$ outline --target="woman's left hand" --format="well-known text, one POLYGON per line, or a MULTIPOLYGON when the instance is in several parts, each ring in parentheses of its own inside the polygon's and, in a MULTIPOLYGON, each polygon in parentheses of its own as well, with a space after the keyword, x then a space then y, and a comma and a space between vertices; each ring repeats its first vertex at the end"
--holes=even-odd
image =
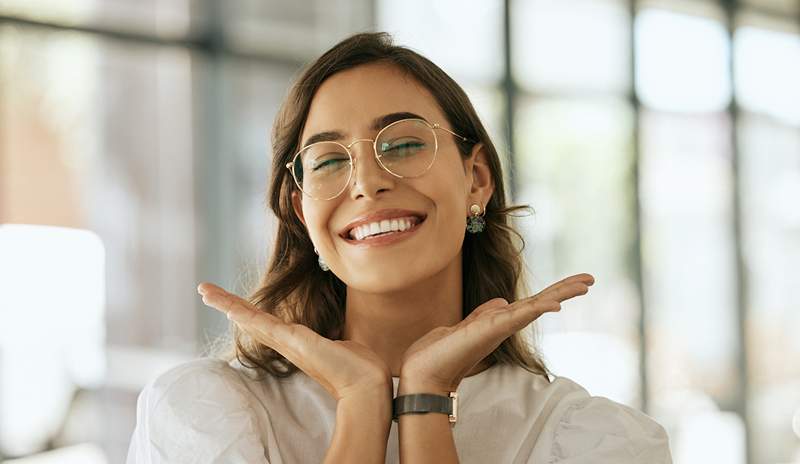
POLYGON ((507 338, 525 327, 544 313, 560 311, 562 301, 588 293, 588 287, 594 284, 594 277, 585 273, 568 277, 550 286, 533 296, 522 299, 510 304, 504 298, 495 298, 480 305, 459 323, 448 327, 437 327, 411 345, 404 354, 400 375, 403 387, 413 386, 414 392, 429 392, 446 396, 447 392, 454 391, 465 376, 507 338))

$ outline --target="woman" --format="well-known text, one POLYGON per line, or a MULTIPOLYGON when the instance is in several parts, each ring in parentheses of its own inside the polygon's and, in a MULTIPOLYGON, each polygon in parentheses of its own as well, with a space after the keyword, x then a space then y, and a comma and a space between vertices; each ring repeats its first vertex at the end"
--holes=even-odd
POLYGON ((463 90, 435 64, 411 50, 393 45, 386 33, 361 33, 343 40, 302 71, 274 122, 270 205, 280 222, 268 273, 250 299, 243 299, 207 282, 197 286, 205 304, 226 313, 234 323, 234 357, 199 359, 174 367, 148 384, 138 399, 137 423, 127 462, 368 463, 659 463, 672 462, 664 429, 645 414, 588 392, 568 378, 553 376, 525 341, 524 329, 545 312, 559 311, 564 301, 587 293, 595 278, 588 274, 573 275, 526 299, 520 252, 513 244, 509 213, 524 207, 507 207, 498 154, 463 90))

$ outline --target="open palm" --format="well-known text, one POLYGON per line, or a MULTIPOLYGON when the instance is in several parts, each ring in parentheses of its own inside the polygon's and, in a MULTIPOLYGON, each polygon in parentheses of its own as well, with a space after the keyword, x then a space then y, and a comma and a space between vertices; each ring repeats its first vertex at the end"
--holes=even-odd
POLYGON ((403 357, 400 377, 419 379, 424 379, 425 384, 434 387, 443 392, 455 390, 462 379, 480 362, 500 345, 504 340, 525 327, 544 313, 560 311, 562 302, 573 297, 586 294, 589 286, 594 285, 594 277, 585 273, 568 277, 550 286, 533 296, 519 300, 510 304, 503 298, 492 299, 479 306, 460 322, 452 326, 435 328, 419 339, 408 348, 403 357))
POLYGON ((260 310, 244 299, 211 283, 201 283, 197 290, 202 294, 204 303, 223 312, 243 330, 257 341, 275 350, 321 385, 337 400, 351 396, 356 398, 384 387, 391 396, 391 371, 383 360, 369 348, 355 341, 345 340, 332 340, 322 336, 310 328, 302 324, 286 322, 272 314, 260 310))

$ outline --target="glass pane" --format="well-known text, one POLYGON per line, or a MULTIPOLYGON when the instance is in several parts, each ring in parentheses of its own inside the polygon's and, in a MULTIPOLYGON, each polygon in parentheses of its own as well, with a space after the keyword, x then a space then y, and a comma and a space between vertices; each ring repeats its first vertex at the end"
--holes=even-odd
POLYGON ((543 333, 542 345, 546 359, 556 374, 572 378, 586 387, 592 394, 604 396, 640 408, 639 385, 638 320, 640 308, 637 299, 637 290, 627 258, 634 244, 631 166, 632 109, 626 101, 619 99, 587 100, 525 99, 521 101, 515 129, 517 136, 514 162, 521 188, 515 202, 528 204, 536 211, 535 215, 516 219, 526 240, 525 257, 532 278, 531 289, 533 293, 569 275, 586 272, 597 279, 587 295, 567 302, 561 312, 546 315, 536 321, 543 333))
POLYGON ((148 35, 166 39, 175 38, 183 38, 191 34, 197 34, 194 30, 201 26, 200 16, 201 11, 196 4, 190 4, 190 0, 74 0, 66 2, 59 0, 0 0, 0 14, 27 19, 72 26, 95 27, 110 30, 148 35))
POLYGON ((740 120, 739 144, 741 152, 741 190, 743 221, 743 242, 748 284, 748 340, 750 395, 748 399, 752 425, 754 462, 793 462, 800 452, 800 364, 800 298, 800 272, 796 269, 800 259, 800 209, 797 202, 800 197, 800 133, 794 128, 778 125, 766 117, 744 112, 740 120), (793 432, 793 416, 796 428, 793 432))
POLYGON ((503 118, 504 104, 503 93, 496 87, 467 84, 461 86, 468 96, 484 126, 492 139, 498 150, 506 145, 504 140, 505 132, 502 124, 503 118))
MULTIPOLYGON (((14 425, 0 428, 0 451, 4 455, 21 455, 36 451, 50 438, 51 431, 61 428, 60 415, 53 412, 68 410, 76 386, 91 389, 103 384, 106 368, 104 321, 105 317, 104 246, 93 232, 74 228, 24 224, 3 224, 0 219, 0 286, 2 293, 0 304, 0 349, 3 353, 0 368, 0 422, 14 425)), ((63 174, 62 166, 53 166, 63 174)), ((0 173, 0 185, 5 176, 0 173)))
POLYGON ((761 29, 748 26, 736 28, 735 39, 735 67, 737 87, 736 94, 738 103, 745 109, 771 116, 781 123, 800 127, 800 55, 800 34, 794 33, 761 29))
MULTIPOLYGON (((0 99, 0 136, 4 169, 0 173, 3 222, 59 226, 87 230, 96 235, 103 246, 103 354, 109 358, 101 392, 85 390, 79 397, 111 409, 110 418, 87 429, 85 421, 69 422, 71 414, 88 413, 76 399, 71 408, 50 407, 46 415, 55 425, 38 431, 60 430, 55 437, 43 437, 55 445, 78 435, 82 441, 103 442, 110 462, 123 462, 133 421, 130 415, 139 389, 151 378, 153 361, 174 360, 181 355, 194 355, 197 347, 196 309, 196 223, 194 187, 193 67, 198 64, 185 49, 102 40, 99 35, 3 25, 0 29, 0 73, 3 77, 0 99), (137 356, 118 357, 119 347, 136 347, 137 356), (146 357, 147 362, 128 362, 146 357)), ((75 371, 69 371, 60 380, 79 386, 75 371)), ((36 448, 44 446, 41 437, 36 437, 36 448)), ((35 340, 41 334, 27 333, 35 340)), ((37 285, 52 288, 46 281, 37 285)))
POLYGON ((705 17, 687 15, 659 9, 644 9, 637 14, 635 29, 636 45, 635 49, 636 59, 637 92, 643 103, 658 110, 693 112, 725 110, 731 97, 731 86, 728 62, 729 42, 725 28, 722 23, 705 17))
POLYGON ((264 55, 290 62, 297 62, 314 59, 321 53, 346 36, 356 32, 369 29, 372 25, 371 8, 371 0, 292 1, 274 0, 238 0, 225 2, 215 1, 207 2, 210 10, 208 15, 217 15, 222 21, 223 33, 227 43, 230 47, 245 53, 264 55))
MULTIPOLYGON (((235 273, 244 270, 264 270, 267 253, 271 252, 276 225, 274 216, 268 206, 267 195, 268 182, 271 175, 272 156, 270 136, 273 122, 279 106, 297 69, 276 64, 259 63, 243 60, 224 60, 222 80, 224 108, 217 122, 222 143, 227 153, 219 161, 229 173, 227 182, 219 188, 226 190, 227 207, 232 215, 229 222, 237 223, 239 227, 231 228, 227 243, 235 244, 234 248, 225 252, 232 260, 230 272, 235 273)), ((235 291, 250 290, 248 282, 237 282, 235 291)), ((217 322, 222 322, 221 329, 227 325, 224 319, 213 313, 209 317, 216 317, 217 322)), ((244 281, 254 280, 257 276, 245 276, 244 281)), ((213 176, 215 167, 207 166, 213 176)))
POLYGON ((630 19, 627 2, 606 0, 575 0, 568 2, 553 0, 518 0, 511 2, 512 14, 513 65, 514 77, 525 88, 536 91, 592 91, 626 93, 630 85, 630 19))
POLYGON ((771 14, 779 14, 791 18, 796 16, 800 10, 800 3, 795 0, 741 0, 743 4, 750 6, 771 14))
POLYGON ((480 119, 488 133, 499 155, 505 178, 506 191, 509 191, 510 179, 508 165, 509 161, 508 144, 506 138, 506 133, 504 123, 505 104, 502 91, 497 87, 468 84, 462 86, 467 94, 477 113, 480 119))
POLYGON ((726 112, 700 116, 679 116, 645 110, 641 116, 641 140, 640 187, 641 191, 643 276, 647 315, 649 391, 655 415, 669 429, 673 452, 683 460, 675 462, 702 462, 708 452, 727 457, 725 462, 743 462, 742 418, 724 413, 738 405, 738 367, 736 354, 739 350, 735 274, 736 264, 732 209, 733 183, 730 144, 730 122, 726 112), (691 430, 703 430, 715 440, 694 440, 691 430))
POLYGON ((498 0, 444 0, 433 2, 422 0, 410 0, 402 2, 391 0, 378 0, 376 4, 376 28, 391 33, 397 43, 414 49, 433 61, 460 83, 473 82, 483 84, 494 84, 500 80, 503 68, 502 31, 502 2, 498 0))

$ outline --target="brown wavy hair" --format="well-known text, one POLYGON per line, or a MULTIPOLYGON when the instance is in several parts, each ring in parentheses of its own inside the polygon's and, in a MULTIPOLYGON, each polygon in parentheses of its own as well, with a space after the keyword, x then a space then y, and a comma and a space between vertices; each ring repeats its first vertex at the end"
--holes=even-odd
MULTIPOLYGON (((394 44, 391 36, 384 32, 367 32, 353 35, 341 41, 302 69, 276 116, 272 130, 272 149, 273 155, 268 202, 277 219, 277 233, 268 267, 247 299, 260 310, 277 316, 288 322, 300 323, 331 339, 340 339, 344 326, 346 286, 334 273, 320 269, 309 235, 292 208, 291 193, 297 189, 290 172, 285 167, 299 149, 300 138, 314 94, 323 82, 335 73, 364 64, 377 62, 390 63, 422 84, 432 93, 454 131, 472 140, 454 139, 463 160, 468 158, 475 142, 482 142, 492 174, 495 189, 485 209, 486 227, 482 233, 465 235, 462 248, 463 317, 467 316, 473 309, 492 298, 501 297, 510 302, 529 295, 522 254, 525 244, 523 237, 512 226, 512 212, 531 208, 526 205, 506 206, 506 196, 500 162, 497 152, 467 95, 459 85, 434 63, 412 50, 394 44), (521 248, 515 247, 514 236, 521 242, 521 248)), ((220 357, 229 361, 235 358, 244 366, 255 370, 260 379, 266 374, 285 378, 299 369, 279 353, 254 339, 232 323, 232 339, 225 340, 227 352, 220 357)), ((536 351, 535 332, 526 333, 527 327, 504 340, 484 361, 490 364, 514 364, 549 379, 550 372, 536 351)))

